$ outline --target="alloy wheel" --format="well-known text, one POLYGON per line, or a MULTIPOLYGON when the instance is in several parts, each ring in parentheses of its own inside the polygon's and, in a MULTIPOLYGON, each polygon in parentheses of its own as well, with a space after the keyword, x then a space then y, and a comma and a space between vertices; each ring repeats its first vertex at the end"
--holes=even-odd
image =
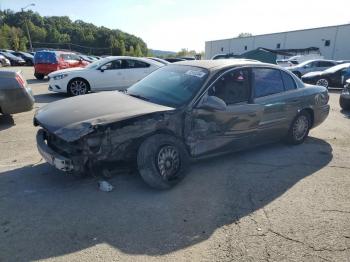
POLYGON ((70 90, 71 94, 75 96, 82 95, 86 94, 87 92, 87 85, 85 81, 79 80, 74 80, 70 85, 70 90))
POLYGON ((160 173, 160 174, 164 179, 169 180, 175 179, 178 172, 180 168, 180 158, 178 150, 174 146, 166 145, 168 146, 163 146, 159 151, 157 158, 157 166, 160 173))
POLYGON ((328 80, 326 79, 319 79, 316 83, 316 85, 322 86, 328 88, 329 84, 328 80))
POLYGON ((294 138, 298 141, 303 140, 305 137, 308 131, 309 127, 309 121, 306 115, 300 115, 295 122, 293 128, 293 132, 294 138))

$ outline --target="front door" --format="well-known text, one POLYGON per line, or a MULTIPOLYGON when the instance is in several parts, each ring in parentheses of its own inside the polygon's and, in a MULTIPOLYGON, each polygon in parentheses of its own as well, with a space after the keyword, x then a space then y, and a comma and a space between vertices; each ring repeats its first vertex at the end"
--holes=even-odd
POLYGON ((125 89, 127 85, 126 83, 125 74, 125 69, 122 68, 122 60, 117 59, 119 60, 114 60, 107 63, 101 66, 98 73, 99 77, 95 78, 95 84, 94 86, 96 90, 97 91, 120 90, 125 89))
POLYGON ((212 154, 239 150, 254 144, 255 137, 262 113, 263 107, 257 104, 253 104, 249 102, 251 96, 250 73, 249 69, 244 68, 242 69, 232 69, 227 72, 217 79, 198 104, 190 114, 191 127, 189 133, 185 135, 192 155, 196 157, 207 154, 212 154), (215 109, 205 108, 202 102, 208 96, 214 96, 222 100, 226 105, 226 109, 215 109))

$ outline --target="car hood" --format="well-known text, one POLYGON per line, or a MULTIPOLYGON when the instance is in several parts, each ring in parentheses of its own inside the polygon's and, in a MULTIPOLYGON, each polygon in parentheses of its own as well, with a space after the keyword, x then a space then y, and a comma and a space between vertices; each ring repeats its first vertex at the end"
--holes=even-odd
POLYGON ((317 71, 315 72, 310 72, 303 75, 303 78, 307 78, 317 76, 322 75, 323 72, 321 71, 317 71))
POLYGON ((91 94, 65 99, 48 104, 37 111, 34 119, 34 123, 41 126, 61 138, 69 142, 75 141, 84 136, 94 131, 98 126, 148 114, 158 112, 171 111, 175 109, 149 102, 115 91, 116 92, 104 92, 95 94, 91 94))
POLYGON ((76 67, 74 68, 70 68, 58 70, 49 74, 49 75, 47 76, 52 77, 65 73, 70 73, 77 72, 85 70, 87 70, 87 69, 80 67, 76 67))

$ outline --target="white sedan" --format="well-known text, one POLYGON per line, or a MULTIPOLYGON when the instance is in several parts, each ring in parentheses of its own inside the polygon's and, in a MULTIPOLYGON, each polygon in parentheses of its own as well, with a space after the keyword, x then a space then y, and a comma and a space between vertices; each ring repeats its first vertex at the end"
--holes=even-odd
POLYGON ((90 92, 94 92, 114 90, 124 90, 151 73, 164 65, 156 61, 145 58, 141 58, 121 56, 108 57, 92 63, 84 68, 73 68, 56 71, 49 74, 49 89, 50 91, 66 93, 73 96, 82 95, 90 92))

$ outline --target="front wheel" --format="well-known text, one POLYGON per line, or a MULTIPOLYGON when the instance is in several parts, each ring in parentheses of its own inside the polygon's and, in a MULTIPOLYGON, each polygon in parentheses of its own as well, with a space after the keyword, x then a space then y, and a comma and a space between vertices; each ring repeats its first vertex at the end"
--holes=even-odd
POLYGON ((35 73, 34 76, 37 77, 35 78, 39 80, 43 80, 45 76, 44 74, 35 73))
POLYGON ((290 144, 297 145, 303 143, 307 137, 309 133, 311 126, 311 118, 308 112, 304 111, 303 111, 298 115, 296 117, 291 124, 287 137, 287 142, 290 144))
POLYGON ((316 83, 316 85, 321 86, 322 86, 328 89, 329 85, 329 81, 327 79, 323 78, 319 79, 316 83))
POLYGON ((141 145, 138 151, 137 162, 139 172, 144 181, 150 186, 157 189, 169 189, 181 181, 185 177, 186 171, 189 165, 189 158, 188 153, 183 143, 174 137, 169 135, 157 134, 146 139, 141 145))
POLYGON ((89 85, 87 81, 83 79, 74 79, 70 81, 68 85, 67 90, 68 95, 73 96, 85 95, 89 90, 89 85))

